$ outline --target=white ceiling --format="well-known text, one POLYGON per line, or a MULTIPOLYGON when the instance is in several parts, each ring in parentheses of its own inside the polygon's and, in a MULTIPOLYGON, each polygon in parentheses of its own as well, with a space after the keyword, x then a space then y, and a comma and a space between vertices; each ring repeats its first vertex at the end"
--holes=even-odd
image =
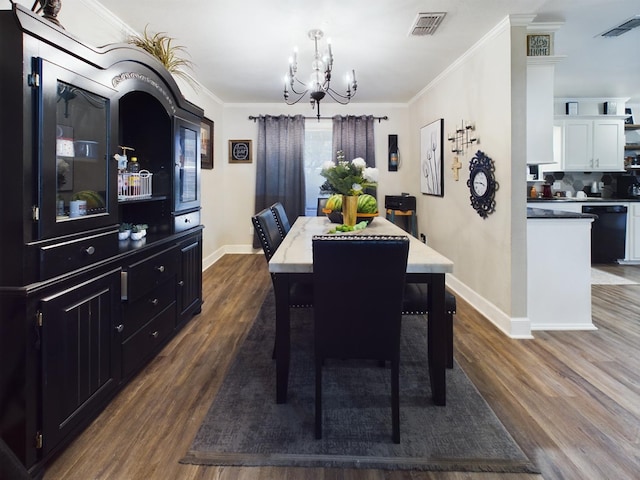
POLYGON ((226 103, 276 103, 282 101, 283 80, 293 46, 299 46, 299 73, 306 78, 310 72, 312 42, 307 37, 308 30, 320 27, 331 40, 335 59, 333 88, 343 90, 343 76, 352 69, 356 70, 359 87, 355 101, 365 103, 404 103, 409 101, 442 71, 509 14, 537 14, 535 22, 565 22, 555 35, 555 54, 568 56, 556 66, 556 97, 629 97, 640 103, 640 62, 636 56, 640 38, 640 27, 616 38, 603 38, 598 35, 640 12, 640 0, 319 0, 314 3, 306 0, 98 0, 102 5, 136 31, 165 32, 186 48, 195 67, 193 73, 200 83, 226 103), (407 35, 418 12, 447 12, 446 17, 433 36, 415 37, 407 35))

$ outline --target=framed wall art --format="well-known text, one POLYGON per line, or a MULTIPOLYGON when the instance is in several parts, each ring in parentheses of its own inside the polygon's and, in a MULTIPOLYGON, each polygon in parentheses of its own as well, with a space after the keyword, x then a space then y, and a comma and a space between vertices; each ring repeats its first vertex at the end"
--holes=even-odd
POLYGON ((229 140, 229 163, 252 163, 252 140, 229 140))
POLYGON ((201 123, 201 168, 206 169, 213 169, 214 165, 213 152, 214 124, 213 121, 203 116, 201 123))
POLYGON ((429 195, 440 196, 444 196, 443 155, 443 129, 444 119, 439 119, 421 128, 420 137, 420 157, 421 179, 421 193, 429 195))
POLYGON ((527 56, 548 56, 552 55, 552 44, 553 38, 551 34, 531 34, 527 35, 527 56))

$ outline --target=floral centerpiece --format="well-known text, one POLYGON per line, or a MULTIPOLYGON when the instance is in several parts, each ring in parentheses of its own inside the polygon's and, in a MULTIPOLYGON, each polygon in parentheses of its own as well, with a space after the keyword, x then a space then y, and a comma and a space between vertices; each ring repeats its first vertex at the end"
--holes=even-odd
POLYGON ((346 225, 355 225, 357 209, 357 196, 363 194, 365 188, 371 187, 375 187, 377 184, 379 172, 377 168, 367 167, 364 159, 358 157, 349 162, 344 160, 344 155, 342 151, 337 151, 337 162, 329 161, 325 162, 321 171, 321 175, 326 179, 330 190, 334 193, 338 193, 343 195, 343 220, 346 225))
POLYGON ((329 161, 325 162, 322 167, 321 175, 326 178, 332 192, 348 196, 357 196, 363 193, 365 188, 377 186, 379 172, 377 168, 367 167, 364 159, 359 157, 354 159, 350 162, 344 160, 344 155, 342 151, 337 151, 337 162, 329 161))

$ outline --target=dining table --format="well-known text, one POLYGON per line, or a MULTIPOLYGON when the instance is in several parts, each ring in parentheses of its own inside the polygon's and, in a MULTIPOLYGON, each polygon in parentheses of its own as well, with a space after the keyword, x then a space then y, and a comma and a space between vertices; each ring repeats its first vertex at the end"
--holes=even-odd
MULTIPOLYGON (((406 283, 427 283, 428 326, 427 351, 431 392, 434 405, 446 405, 447 334, 445 308, 445 274, 453 271, 453 262, 426 244, 409 234, 398 226, 383 217, 375 217, 365 229, 337 234, 358 235, 406 235, 410 240, 406 274, 406 283)), ((316 235, 328 234, 336 225, 331 223, 327 217, 306 217, 302 216, 297 218, 269 262, 269 270, 273 278, 276 312, 276 329, 275 350, 276 372, 276 403, 286 403, 287 397, 290 357, 290 308, 289 295, 291 282, 312 281, 313 265, 312 238, 316 235)))

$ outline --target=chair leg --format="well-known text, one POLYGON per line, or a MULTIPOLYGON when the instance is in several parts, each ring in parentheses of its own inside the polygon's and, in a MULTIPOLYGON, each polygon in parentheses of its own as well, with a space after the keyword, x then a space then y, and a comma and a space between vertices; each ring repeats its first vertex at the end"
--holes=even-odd
POLYGON ((452 370, 453 366, 453 316, 451 312, 446 313, 447 323, 446 327, 447 329, 446 335, 447 339, 447 363, 446 367, 452 370))
POLYGON ((446 292, 445 295, 446 317, 446 331, 447 353, 447 368, 452 369, 454 361, 453 360, 453 315, 456 310, 456 297, 452 294, 450 292, 446 292))
POLYGON ((316 375, 315 410, 315 439, 322 439, 322 369, 323 359, 316 357, 315 365, 316 367, 316 375))
POLYGON ((393 443, 400 444, 400 430, 399 385, 399 360, 397 359, 391 361, 391 373, 392 377, 391 380, 392 390, 391 394, 392 398, 392 419, 393 443))

